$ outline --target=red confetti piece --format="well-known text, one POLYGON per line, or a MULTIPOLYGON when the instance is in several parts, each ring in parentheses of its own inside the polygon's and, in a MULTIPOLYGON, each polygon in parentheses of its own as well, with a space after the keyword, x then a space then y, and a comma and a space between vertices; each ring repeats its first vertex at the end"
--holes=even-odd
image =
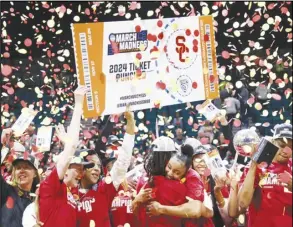
POLYGON ((230 57, 230 53, 227 51, 223 51, 222 53, 222 57, 225 59, 229 59, 230 57))
POLYGON ((282 15, 283 14, 287 14, 288 13, 288 9, 286 7, 282 7, 281 10, 282 15))
POLYGON ((197 82, 193 82, 192 85, 193 89, 196 89, 198 86, 197 82))
POLYGON ((209 79, 211 83, 214 83, 215 79, 215 76, 214 75, 210 75, 209 79))
POLYGON ((162 27, 163 25, 163 21, 161 20, 160 19, 157 23, 158 28, 159 27, 162 27))
POLYGON ((271 3, 268 5, 268 9, 271 10, 275 7, 276 4, 275 3, 271 3))
POLYGON ((158 37, 161 41, 162 40, 164 36, 163 32, 161 32, 162 33, 159 33, 158 37))
POLYGON ((196 46, 198 45, 198 40, 196 39, 193 40, 193 45, 196 46))
POLYGON ((209 41, 209 35, 205 34, 204 36, 204 40, 205 42, 209 41))
POLYGON ((193 46, 193 50, 196 54, 198 51, 198 46, 193 46))
POLYGON ((137 59, 140 60, 141 60, 142 56, 141 53, 137 53, 136 56, 137 59))
POLYGON ((138 24, 136 27, 135 25, 135 30, 136 32, 140 32, 141 30, 141 28, 138 24))
POLYGON ((10 95, 14 94, 14 89, 13 88, 9 88, 8 90, 7 88, 7 93, 10 95))
POLYGON ((32 40, 28 38, 24 40, 24 44, 26 47, 30 47, 32 44, 32 40))
POLYGON ((261 18, 261 16, 259 15, 255 15, 252 19, 252 20, 254 23, 258 22, 261 18))
POLYGON ((8 65, 3 65, 2 69, 1 67, 1 72, 3 76, 7 76, 11 75, 12 71, 12 67, 8 65))
POLYGON ((194 34, 197 38, 199 35, 199 30, 195 30, 194 33, 194 34))
POLYGON ((186 29, 185 33, 188 37, 189 35, 190 37, 191 33, 190 29, 186 29))
POLYGON ((147 39, 150 41, 152 41, 153 37, 152 34, 149 33, 147 36, 147 39))
POLYGON ((9 195, 6 201, 6 206, 8 209, 12 209, 14 206, 14 199, 10 196, 9 195))

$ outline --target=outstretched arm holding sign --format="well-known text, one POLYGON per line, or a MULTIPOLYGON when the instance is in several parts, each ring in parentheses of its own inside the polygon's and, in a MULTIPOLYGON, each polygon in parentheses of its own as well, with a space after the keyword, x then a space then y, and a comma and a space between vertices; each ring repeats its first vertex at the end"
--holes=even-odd
POLYGON ((60 134, 59 139, 63 139, 63 143, 65 143, 64 150, 60 155, 60 157, 57 163, 57 170, 58 176, 60 180, 64 180, 63 179, 67 170, 72 157, 74 154, 76 146, 79 140, 79 134, 82 111, 84 99, 85 94, 88 88, 84 87, 81 86, 76 89, 74 93, 75 99, 75 104, 72 119, 69 127, 68 128, 68 133, 66 134, 63 126, 57 128, 57 134, 60 134))

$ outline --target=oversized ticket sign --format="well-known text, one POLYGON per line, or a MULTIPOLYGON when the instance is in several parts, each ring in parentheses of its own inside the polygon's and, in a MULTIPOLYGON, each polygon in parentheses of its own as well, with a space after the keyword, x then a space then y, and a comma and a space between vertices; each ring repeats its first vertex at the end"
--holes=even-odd
POLYGON ((226 175, 226 171, 227 172, 222 160, 222 159, 218 151, 218 150, 215 149, 207 153, 204 157, 205 160, 209 169, 211 170, 211 173, 214 179, 217 175, 219 177, 223 177, 226 175))
POLYGON ((219 97, 216 57, 216 50, 214 36, 213 17, 209 16, 172 18, 149 20, 113 22, 84 23, 72 24, 72 28, 76 65, 79 83, 89 88, 84 106, 84 116, 87 118, 124 112, 127 105, 131 105, 131 110, 138 110, 215 98, 219 97))
POLYGON ((52 131, 52 127, 50 126, 43 126, 39 128, 38 129, 36 143, 37 148, 42 152, 47 151, 49 151, 51 146, 52 131))
POLYGON ((23 133, 28 127, 35 117, 37 113, 37 111, 32 110, 28 108, 23 108, 21 114, 14 124, 13 123, 12 130, 13 130, 15 135, 17 136, 21 136, 23 133))

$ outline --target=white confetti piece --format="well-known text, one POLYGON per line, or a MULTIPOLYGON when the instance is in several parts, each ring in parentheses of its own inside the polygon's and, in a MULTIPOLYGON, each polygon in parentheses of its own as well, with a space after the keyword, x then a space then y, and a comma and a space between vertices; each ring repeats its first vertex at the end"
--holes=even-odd
POLYGON ((53 28, 55 25, 55 21, 52 19, 51 19, 47 21, 47 25, 49 28, 53 28))
POLYGON ((80 17, 76 15, 76 17, 75 15, 73 19, 75 22, 79 22, 80 21, 80 17))
POLYGON ((25 49, 18 49, 17 51, 21 54, 26 54, 27 52, 27 50, 25 49))

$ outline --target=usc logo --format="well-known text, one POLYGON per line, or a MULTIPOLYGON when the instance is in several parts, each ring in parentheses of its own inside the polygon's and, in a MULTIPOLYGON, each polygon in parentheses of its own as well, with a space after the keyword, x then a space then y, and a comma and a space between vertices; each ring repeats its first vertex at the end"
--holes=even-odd
POLYGON ((177 36, 176 38, 176 42, 177 48, 176 46, 176 51, 179 55, 179 61, 184 63, 186 59, 182 57, 185 52, 189 53, 189 49, 185 44, 186 38, 183 36, 177 36))

